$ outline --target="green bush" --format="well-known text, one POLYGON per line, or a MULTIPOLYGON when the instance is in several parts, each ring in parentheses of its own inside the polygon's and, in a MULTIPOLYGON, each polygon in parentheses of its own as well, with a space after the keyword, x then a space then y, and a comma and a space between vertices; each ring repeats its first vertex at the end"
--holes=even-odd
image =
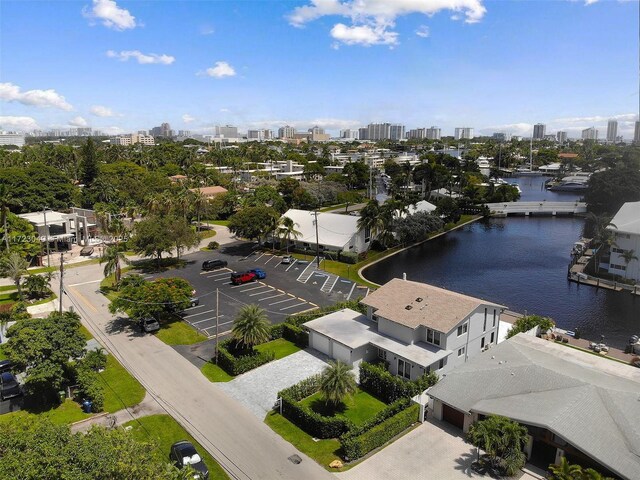
POLYGON ((358 263, 359 259, 359 255, 357 253, 353 252, 340 252, 339 256, 339 260, 344 263, 350 264, 354 264, 358 263))
POLYGON ((212 241, 207 244, 207 248, 210 250, 217 250, 219 247, 219 243, 216 241, 212 241))
POLYGON ((282 337, 292 342, 297 346, 301 348, 305 348, 308 347, 309 341, 309 333, 300 327, 292 324, 284 323, 286 324, 282 324, 282 337))
POLYGON ((540 331, 543 333, 551 329, 555 326, 555 322, 550 318, 537 315, 528 315, 517 319, 512 328, 507 331, 507 339, 519 333, 526 332, 537 326, 540 327, 540 331))
POLYGON ((410 398, 420 393, 436 383, 438 379, 437 374, 431 372, 426 374, 414 381, 407 381, 393 375, 382 365, 376 365, 363 362, 359 366, 360 372, 360 387, 364 390, 380 399, 386 403, 392 403, 401 398, 410 398))
POLYGON ((308 313, 289 316, 286 321, 286 323, 299 326, 307 322, 336 311, 348 308, 363 314, 366 314, 366 308, 360 304, 358 299, 352 300, 336 303, 336 304, 320 308, 308 313))
POLYGON ((83 399, 89 399, 92 403, 92 410, 95 412, 99 412, 103 410, 104 406, 104 385, 97 373, 92 369, 85 366, 80 366, 76 372, 76 379, 78 386, 77 394, 83 399))
POLYGON ((244 351, 236 356, 232 352, 236 353, 232 346, 232 342, 235 343, 235 340, 228 340, 219 344, 218 349, 218 365, 229 374, 235 376, 239 375, 274 360, 276 354, 272 351, 263 352, 249 351, 244 351))
POLYGON ((284 337, 283 336, 283 332, 284 324, 280 324, 272 325, 270 328, 270 339, 273 340, 284 337))
POLYGON ((414 404, 409 407, 397 413, 370 429, 358 434, 350 433, 345 435, 340 439, 344 456, 346 460, 352 461, 358 459, 377 448, 382 446, 394 437, 402 432, 418 420, 419 405, 414 404))

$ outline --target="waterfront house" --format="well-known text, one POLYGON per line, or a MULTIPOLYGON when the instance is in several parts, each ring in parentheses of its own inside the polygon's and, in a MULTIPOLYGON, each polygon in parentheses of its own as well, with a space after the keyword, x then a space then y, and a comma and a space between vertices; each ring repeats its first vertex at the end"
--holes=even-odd
POLYGON ((290 242, 298 249, 315 251, 318 243, 320 252, 328 251, 361 253, 367 251, 372 239, 369 230, 358 230, 358 216, 321 212, 317 212, 317 229, 316 225, 316 214, 312 211, 290 209, 282 216, 292 219, 296 230, 301 233, 297 238, 291 237, 290 242))
POLYGON ((524 450, 529 463, 544 470, 564 456, 569 462, 592 468, 607 476, 638 480, 640 469, 640 436, 637 425, 640 417, 640 369, 532 336, 518 334, 449 373, 426 392, 433 417, 453 425, 466 433, 473 423, 489 415, 501 415, 518 422, 528 429, 528 439, 524 450))
POLYGON ((611 225, 606 227, 613 232, 615 242, 611 249, 610 261, 608 268, 609 273, 640 281, 640 201, 636 202, 627 202, 622 206, 611 221, 611 225), (626 254, 629 262, 624 259, 626 254), (639 257, 636 259, 630 258, 633 256, 639 257))
POLYGON ((363 315, 349 309, 344 309, 305 323, 310 335, 309 342, 311 347, 333 358, 354 366, 363 361, 369 362, 379 359, 387 362, 390 373, 413 381, 429 371, 445 373, 483 351, 491 348, 497 343, 500 325, 500 315, 504 306, 422 283, 398 279, 393 279, 360 301, 367 309, 367 314, 363 315))

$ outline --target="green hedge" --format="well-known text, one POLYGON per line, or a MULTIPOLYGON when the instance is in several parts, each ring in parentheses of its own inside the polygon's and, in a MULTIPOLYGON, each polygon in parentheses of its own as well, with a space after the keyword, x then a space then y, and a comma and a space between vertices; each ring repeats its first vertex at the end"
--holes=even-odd
POLYGON ((229 374, 235 376, 239 375, 274 360, 276 354, 272 351, 262 352, 252 352, 237 356, 231 353, 231 347, 233 340, 227 340, 219 344, 218 349, 218 365, 229 374))
POLYGON ((344 457, 346 460, 351 461, 358 459, 377 448, 382 446, 394 437, 402 432, 418 420, 419 405, 414 404, 409 407, 392 416, 370 429, 357 435, 351 434, 344 435, 341 439, 341 443, 344 457))
POLYGON ((336 311, 348 308, 364 314, 366 313, 366 307, 362 306, 357 299, 337 303, 330 306, 320 308, 308 313, 297 315, 293 315, 287 318, 286 323, 299 326, 307 322, 336 311))
POLYGON ((402 398, 410 398, 419 394, 437 382, 438 378, 437 374, 432 372, 426 374, 414 381, 406 381, 399 377, 393 375, 382 365, 376 365, 363 362, 359 366, 360 372, 360 387, 364 390, 380 399, 386 403, 392 403, 402 398))
POLYGON ((410 407, 414 402, 408 398, 402 398, 387 406, 373 417, 364 423, 352 429, 345 435, 348 436, 357 436, 362 434, 385 421, 389 418, 410 407))
POLYGON ((357 253, 353 252, 340 252, 339 255, 339 261, 349 264, 354 264, 358 263, 359 259, 359 255, 357 253))
POLYGON ((104 384, 93 369, 85 367, 76 369, 76 379, 78 386, 77 395, 83 399, 89 399, 92 403, 92 410, 95 412, 99 412, 103 410, 104 406, 104 384))
POLYGON ((286 324, 282 324, 282 337, 292 342, 300 348, 304 348, 308 347, 309 343, 309 333, 300 327, 292 324, 284 323, 286 324))

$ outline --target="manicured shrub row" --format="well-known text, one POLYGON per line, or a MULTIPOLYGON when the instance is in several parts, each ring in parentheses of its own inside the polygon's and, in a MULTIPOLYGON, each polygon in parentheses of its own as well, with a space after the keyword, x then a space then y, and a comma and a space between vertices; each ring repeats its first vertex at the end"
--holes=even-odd
POLYGON ((235 340, 227 340, 219 344, 218 351, 218 365, 229 374, 234 376, 239 375, 274 360, 276 354, 272 351, 264 352, 254 352, 242 354, 237 356, 232 353, 232 343, 235 340))
POLYGON ((360 387, 369 393, 379 398, 386 403, 392 403, 401 398, 410 398, 420 393, 437 382, 438 378, 436 374, 432 372, 424 375, 417 380, 413 381, 407 381, 393 375, 382 365, 376 365, 363 362, 359 366, 360 372, 360 387))
POLYGON ((418 420, 419 405, 414 404, 409 407, 388 418, 372 428, 358 435, 349 434, 345 435, 340 439, 342 447, 343 453, 345 459, 351 461, 358 459, 377 448, 382 446, 394 437, 402 432, 418 420))
POLYGON ((314 437, 323 439, 330 438, 337 438, 347 432, 354 427, 353 423, 346 419, 337 417, 325 417, 315 412, 309 408, 298 403, 301 400, 313 394, 318 391, 320 383, 320 374, 306 379, 293 386, 279 392, 278 395, 282 400, 282 412, 283 416, 314 437))
POLYGON ((289 323, 284 323, 286 324, 282 324, 282 337, 292 342, 300 348, 304 348, 308 347, 309 341, 309 333, 300 327, 289 323))
POLYGON ((345 435, 351 437, 360 435, 385 421, 389 418, 410 407, 413 403, 411 399, 407 398, 402 398, 389 405, 383 410, 379 412, 373 417, 364 423, 352 429, 345 435))

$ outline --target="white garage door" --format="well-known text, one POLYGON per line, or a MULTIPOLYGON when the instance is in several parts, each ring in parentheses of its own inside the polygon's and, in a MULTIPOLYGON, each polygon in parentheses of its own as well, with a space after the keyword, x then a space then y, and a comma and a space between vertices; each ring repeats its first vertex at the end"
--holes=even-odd
POLYGON ((341 344, 337 343, 338 342, 333 342, 333 358, 334 358, 350 365, 351 365, 351 353, 350 349, 341 344))
POLYGON ((322 335, 316 332, 311 331, 311 347, 327 355, 330 355, 329 348, 330 342, 329 338, 322 335))

